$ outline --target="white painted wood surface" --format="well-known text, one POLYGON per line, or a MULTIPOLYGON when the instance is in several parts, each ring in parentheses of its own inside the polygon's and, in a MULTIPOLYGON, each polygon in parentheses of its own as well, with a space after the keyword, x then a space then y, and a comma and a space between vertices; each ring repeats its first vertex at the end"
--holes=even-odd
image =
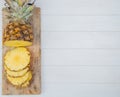
MULTIPOLYGON (((37 0, 36 5, 41 7, 41 11, 42 41, 42 94, 35 97, 120 97, 120 0, 37 0)), ((0 2, 0 8, 2 8, 4 2, 0 2)), ((1 20, 1 9, 0 11, 0 22, 1 20)), ((1 21, 0 23, 0 30, 1 28, 1 21)), ((1 32, 0 34, 0 40, 1 38, 1 32)), ((0 84, 2 83, 0 79, 0 84)), ((30 96, 33 97, 35 96, 30 96)))

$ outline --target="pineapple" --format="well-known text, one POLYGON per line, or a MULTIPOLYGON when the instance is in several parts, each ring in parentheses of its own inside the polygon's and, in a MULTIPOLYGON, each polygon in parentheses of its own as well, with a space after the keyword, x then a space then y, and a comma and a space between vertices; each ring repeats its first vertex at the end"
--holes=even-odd
POLYGON ((32 74, 31 74, 26 82, 21 85, 21 87, 27 87, 30 83, 31 78, 32 80, 32 74))
POLYGON ((4 58, 5 65, 8 66, 6 67, 13 71, 18 71, 22 70, 28 66, 29 66, 30 60, 30 53, 27 49, 23 47, 18 47, 20 48, 16 48, 7 52, 4 58))
POLYGON ((6 53, 4 59, 4 67, 6 74, 7 80, 13 85, 19 87, 27 87, 30 83, 31 78, 32 80, 32 72, 30 70, 30 52, 24 47, 28 46, 31 46, 34 38, 33 34, 33 30, 32 26, 31 21, 32 12, 34 8, 34 4, 35 0, 33 3, 30 3, 28 2, 32 0, 5 0, 7 5, 9 6, 5 8, 5 9, 7 13, 7 15, 6 15, 9 21, 8 23, 4 29, 3 36, 3 43, 5 46, 14 47, 16 47, 6 53))
POLYGON ((23 83, 29 82, 31 80, 32 76, 32 74, 30 70, 29 72, 27 72, 24 76, 20 77, 12 77, 8 75, 7 76, 8 81, 13 85, 18 86, 22 86, 23 84, 23 88, 25 86, 27 86, 29 85, 29 83, 25 84, 23 83))
POLYGON ((23 83, 21 87, 25 88, 26 87, 30 84, 28 80, 26 83, 25 81, 24 85, 23 83))
POLYGON ((4 58, 4 62, 5 62, 4 68, 6 72, 6 76, 8 81, 13 85, 17 87, 21 87, 25 88, 26 87, 30 84, 30 80, 32 79, 32 73, 29 68, 30 68, 30 64, 29 66, 30 60, 30 53, 26 48, 22 47, 17 47, 19 48, 15 48, 7 52, 4 58))
POLYGON ((8 66, 4 65, 5 70, 8 75, 12 77, 18 77, 22 76, 26 73, 28 72, 29 68, 28 67, 20 71, 13 71, 6 67, 8 66))
POLYGON ((24 46, 28 46, 32 45, 33 39, 33 31, 31 23, 31 19, 33 8, 34 10, 34 5, 32 4, 31 6, 28 2, 31 0, 5 0, 9 7, 6 7, 6 11, 8 12, 7 18, 8 16, 9 22, 5 28, 4 30, 3 37, 3 44, 6 46, 15 47, 24 46))

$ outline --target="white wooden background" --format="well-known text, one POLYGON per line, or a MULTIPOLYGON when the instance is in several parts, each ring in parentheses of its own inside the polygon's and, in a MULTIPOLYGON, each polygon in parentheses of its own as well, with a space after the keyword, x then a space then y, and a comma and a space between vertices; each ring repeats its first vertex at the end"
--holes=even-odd
MULTIPOLYGON (((41 22, 42 34, 41 32, 42 40, 41 38, 42 44, 42 94, 37 96, 30 96, 33 97, 120 97, 120 0, 37 0, 36 5, 41 7, 41 22)), ((0 8, 2 8, 3 2, 4 0, 0 1, 0 8)), ((0 28, 0 38, 1 38, 2 29, 0 28)), ((1 12, 0 13, 0 22, 1 21, 1 12)), ((1 28, 2 21, 0 23, 1 28)), ((1 82, 0 80, 0 84, 2 84, 1 82)), ((0 78, 1 81, 1 75, 0 78)), ((0 69, 1 71, 1 66, 0 69)), ((28 96, 23 96, 26 97, 28 96)))

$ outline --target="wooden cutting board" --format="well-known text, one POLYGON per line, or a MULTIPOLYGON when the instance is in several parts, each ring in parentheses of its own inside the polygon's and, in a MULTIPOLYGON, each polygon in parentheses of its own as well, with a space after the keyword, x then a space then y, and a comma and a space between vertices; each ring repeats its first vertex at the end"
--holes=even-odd
MULTIPOLYGON (((41 28, 40 21, 40 8, 36 7, 33 12, 33 18, 32 16, 33 21, 32 19, 34 37, 33 44, 32 46, 26 48, 31 52, 31 61, 30 63, 33 76, 30 86, 29 86, 26 88, 17 88, 9 83, 6 78, 6 74, 5 73, 4 67, 2 66, 3 67, 2 70, 2 94, 5 95, 17 95, 32 94, 40 94, 41 92, 41 43, 40 39, 41 41, 40 34, 41 36, 40 30, 41 30, 40 26, 41 28)), ((4 64, 4 56, 7 51, 11 49, 12 49, 14 48, 10 48, 3 45, 2 48, 2 64, 3 66, 4 64)), ((7 20, 5 15, 7 14, 5 10, 3 8, 2 13, 3 18, 2 16, 3 24, 3 29, 5 28, 7 23, 8 23, 8 18, 7 20)))

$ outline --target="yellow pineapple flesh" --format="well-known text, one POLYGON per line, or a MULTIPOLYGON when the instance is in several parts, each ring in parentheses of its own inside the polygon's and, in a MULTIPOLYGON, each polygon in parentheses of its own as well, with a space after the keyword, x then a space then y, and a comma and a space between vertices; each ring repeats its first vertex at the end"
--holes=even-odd
POLYGON ((20 77, 12 77, 8 75, 7 76, 8 81, 13 85, 18 86, 20 86, 26 82, 30 81, 32 77, 32 74, 30 70, 29 72, 27 72, 24 76, 20 77))
POLYGON ((6 74, 7 80, 13 85, 17 87, 22 87, 24 88, 30 85, 30 81, 32 78, 32 72, 30 70, 30 64, 29 66, 30 58, 30 53, 26 48, 22 47, 17 47, 19 48, 15 48, 7 52, 4 58, 4 63, 5 61, 4 67, 6 74))
POLYGON ((14 47, 27 46, 33 45, 32 44, 32 42, 25 41, 19 40, 13 40, 11 41, 6 41, 5 40, 4 45, 14 47))
POLYGON ((27 87, 30 83, 31 78, 32 79, 32 73, 31 76, 30 75, 27 81, 20 86, 24 88, 27 87))
POLYGON ((18 71, 13 71, 9 69, 5 64, 4 66, 5 70, 8 75, 12 77, 19 77, 24 75, 29 69, 29 67, 26 68, 22 70, 18 71))
POLYGON ((28 80, 26 83, 25 81, 25 83, 20 86, 24 88, 26 87, 30 84, 28 80))
POLYGON ((26 48, 20 47, 18 48, 16 48, 7 52, 4 58, 5 65, 11 70, 16 71, 22 70, 28 66, 30 62, 30 53, 26 48))

